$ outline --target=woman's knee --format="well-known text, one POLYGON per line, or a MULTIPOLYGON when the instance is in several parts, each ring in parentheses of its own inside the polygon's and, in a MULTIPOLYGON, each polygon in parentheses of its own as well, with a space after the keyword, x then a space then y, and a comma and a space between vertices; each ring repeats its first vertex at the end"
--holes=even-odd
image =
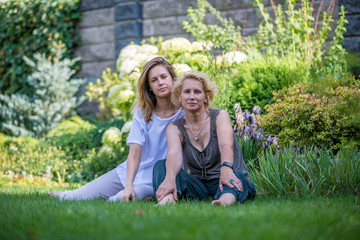
POLYGON ((154 174, 165 173, 166 171, 165 160, 160 160, 156 162, 153 168, 153 174, 156 175, 154 174))

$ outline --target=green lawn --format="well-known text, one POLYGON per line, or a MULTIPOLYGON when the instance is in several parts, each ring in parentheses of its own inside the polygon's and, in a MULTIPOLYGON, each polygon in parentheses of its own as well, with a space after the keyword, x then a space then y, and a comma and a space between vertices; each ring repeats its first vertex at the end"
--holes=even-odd
POLYGON ((181 201, 175 206, 154 207, 154 201, 137 202, 128 204, 116 202, 107 202, 103 200, 81 201, 62 201, 47 196, 48 188, 15 186, 17 187, 0 187, 0 239, 184 239, 315 239, 360 239, 360 196, 348 196, 332 198, 292 199, 278 199, 267 197, 260 197, 252 201, 226 208, 209 206, 211 202, 181 201))

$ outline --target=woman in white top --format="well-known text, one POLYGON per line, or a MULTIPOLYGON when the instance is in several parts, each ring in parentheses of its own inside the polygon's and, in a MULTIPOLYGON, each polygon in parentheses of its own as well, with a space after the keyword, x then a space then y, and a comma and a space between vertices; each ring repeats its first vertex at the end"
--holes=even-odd
POLYGON ((175 78, 175 73, 171 64, 161 57, 156 57, 148 62, 144 67, 137 86, 138 95, 137 108, 133 118, 133 122, 127 142, 130 147, 127 160, 114 169, 96 179, 77 189, 63 192, 53 191, 49 195, 68 200, 78 200, 93 199, 102 197, 112 201, 119 200, 127 202, 130 200, 143 199, 154 195, 152 184, 152 173, 154 164, 161 159, 165 159, 167 153, 166 132, 166 127, 173 121, 182 117, 184 112, 174 105, 171 101, 171 92, 175 78))

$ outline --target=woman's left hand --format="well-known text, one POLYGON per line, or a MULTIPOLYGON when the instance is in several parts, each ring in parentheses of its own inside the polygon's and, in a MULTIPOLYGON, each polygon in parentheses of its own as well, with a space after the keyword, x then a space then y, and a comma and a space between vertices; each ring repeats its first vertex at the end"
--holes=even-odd
POLYGON ((230 188, 234 188, 235 187, 238 191, 242 192, 243 190, 242 184, 241 182, 234 173, 233 169, 225 166, 220 169, 220 178, 219 185, 221 193, 223 190, 223 185, 226 185, 230 187, 230 188))

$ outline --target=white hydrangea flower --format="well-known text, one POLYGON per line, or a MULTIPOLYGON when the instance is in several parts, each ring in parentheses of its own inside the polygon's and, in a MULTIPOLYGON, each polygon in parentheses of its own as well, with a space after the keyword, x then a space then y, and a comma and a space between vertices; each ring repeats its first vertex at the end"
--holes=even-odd
POLYGON ((132 72, 129 76, 129 81, 133 83, 136 83, 140 77, 141 73, 139 72, 132 72))
POLYGON ((107 145, 103 145, 100 150, 100 153, 106 152, 109 153, 113 153, 113 148, 112 147, 107 145))
POLYGON ((173 52, 182 52, 187 51, 191 52, 192 51, 192 47, 191 42, 187 39, 182 37, 178 37, 176 38, 168 39, 161 43, 162 48, 166 51, 173 52))
POLYGON ((129 121, 125 123, 121 129, 121 132, 122 134, 130 132, 131 127, 132 125, 132 121, 129 121))
POLYGON ((131 44, 121 49, 119 56, 119 61, 124 61, 125 59, 130 57, 131 58, 137 54, 140 50, 140 46, 138 45, 131 44))
POLYGON ((106 130, 103 134, 102 138, 102 142, 103 144, 111 147, 114 146, 121 141, 121 138, 122 134, 120 130, 116 127, 110 127, 110 128, 106 130))
POLYGON ((181 76, 183 74, 188 71, 189 71, 193 70, 186 64, 174 64, 173 66, 177 75, 177 76, 181 76))
POLYGON ((223 62, 230 65, 234 63, 239 63, 247 60, 247 55, 242 52, 238 51, 230 51, 232 52, 227 52, 223 54, 216 57, 216 62, 220 63, 223 62))
POLYGON ((120 76, 121 77, 125 74, 130 74, 132 72, 140 72, 140 65, 139 61, 132 58, 127 58, 129 59, 125 59, 120 66, 119 70, 120 76))
POLYGON ((144 44, 143 46, 142 44, 138 50, 138 53, 149 55, 156 55, 159 51, 157 47, 149 44, 144 44))
POLYGON ((134 91, 132 90, 131 89, 131 85, 129 82, 125 82, 121 84, 117 84, 110 88, 108 96, 108 99, 112 101, 115 105, 119 105, 119 104, 127 102, 132 99, 135 95, 134 91))
POLYGON ((128 102, 134 98, 135 96, 135 95, 134 91, 130 90, 131 89, 128 89, 120 91, 118 96, 116 100, 116 104, 118 104, 116 105, 128 102))

